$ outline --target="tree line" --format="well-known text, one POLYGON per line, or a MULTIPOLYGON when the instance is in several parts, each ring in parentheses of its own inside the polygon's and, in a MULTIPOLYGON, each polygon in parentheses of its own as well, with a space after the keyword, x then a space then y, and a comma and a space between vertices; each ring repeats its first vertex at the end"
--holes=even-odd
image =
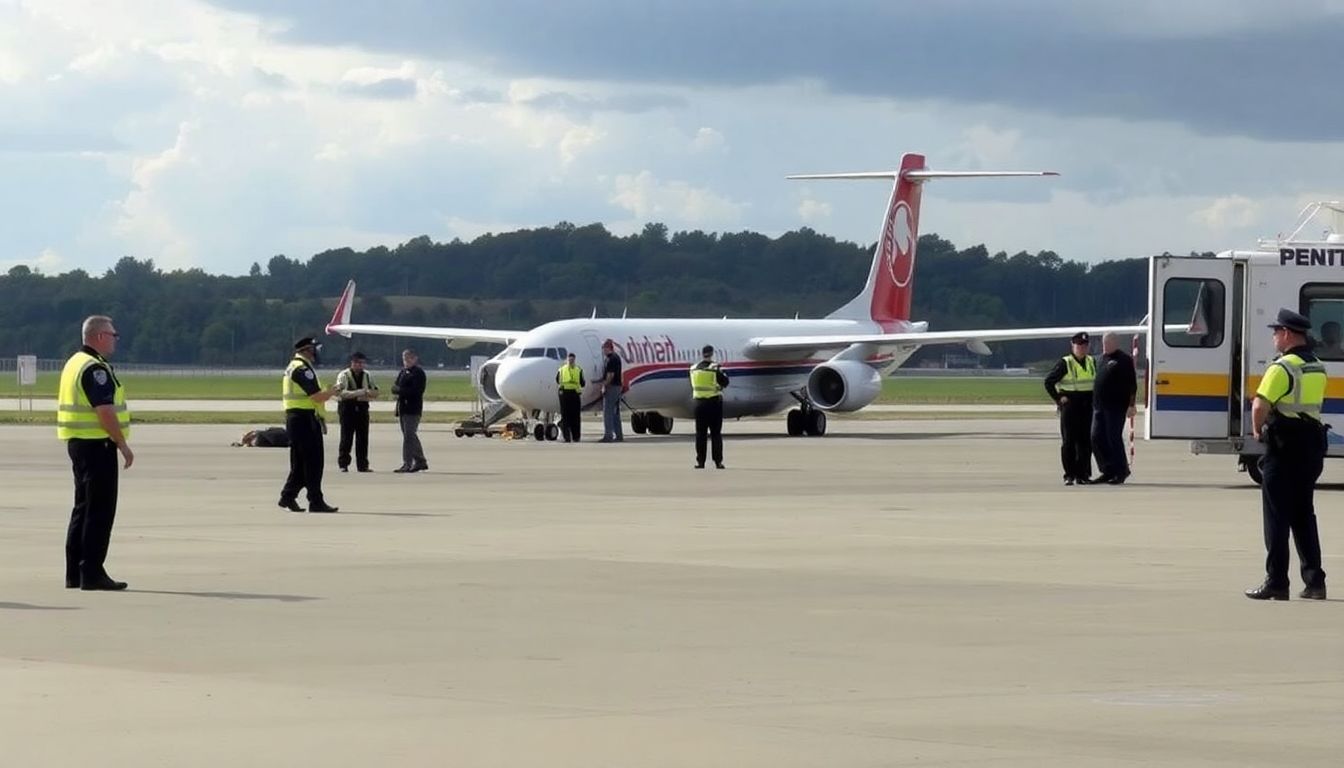
MULTIPOLYGON (((111 314, 123 336, 117 358, 129 362, 216 365, 279 365, 298 336, 320 334, 347 279, 359 283, 353 317, 359 322, 525 329, 549 320, 581 316, 646 316, 821 317, 853 296, 865 282, 874 248, 844 241, 804 228, 772 238, 758 233, 669 232, 663 224, 649 223, 639 235, 615 236, 598 223, 580 227, 564 223, 437 244, 423 235, 394 248, 338 249, 318 253, 306 262, 282 255, 252 265, 247 275, 211 275, 199 269, 164 271, 148 260, 125 257, 100 277, 78 270, 48 276, 18 265, 0 277, 0 355, 65 356, 78 345, 78 324, 87 314, 111 314)), ((961 249, 932 233, 920 236, 914 290, 914 315, 935 329, 1137 322, 1146 312, 1146 259, 1125 259, 1092 265, 1066 260, 1053 252, 990 253, 983 244, 961 249)), ((365 338, 327 341, 337 354, 358 347, 390 362, 398 345, 414 342, 428 364, 460 365, 484 347, 462 352, 428 341, 365 338)), ((986 365, 1016 365, 1056 355, 1061 345, 1050 341, 998 344, 986 365)), ((920 354, 939 356, 947 349, 931 348, 920 354)))

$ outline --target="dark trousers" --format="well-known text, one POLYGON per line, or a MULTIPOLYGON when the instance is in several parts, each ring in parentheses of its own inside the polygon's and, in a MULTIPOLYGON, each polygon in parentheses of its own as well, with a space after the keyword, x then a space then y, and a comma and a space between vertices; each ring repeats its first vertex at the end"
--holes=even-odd
POLYGON ((1130 474, 1123 436, 1129 408, 1095 407, 1092 414, 1090 438, 1098 469, 1103 476, 1124 478, 1130 474))
POLYGON ((323 439, 319 420, 314 412, 305 410, 288 410, 286 414, 285 428, 290 441, 289 453, 290 471, 281 492, 280 501, 286 502, 295 500, 300 489, 306 489, 309 506, 325 504, 321 486, 324 460, 323 439))
POLYGON ((81 578, 98 580, 107 576, 104 566, 115 516, 118 496, 119 451, 110 439, 70 439, 67 448, 72 465, 75 493, 65 547, 67 580, 78 585, 81 578))
POLYGON ((353 443, 356 467, 360 470, 369 470, 368 448, 369 436, 369 412, 367 406, 345 406, 338 410, 340 426, 340 436, 338 452, 338 466, 344 470, 351 464, 351 448, 353 443))
POLYGON ((1265 543, 1267 551, 1266 570, 1270 587, 1285 588, 1289 585, 1289 532, 1296 544, 1303 583, 1308 586, 1324 585, 1326 573, 1321 569, 1321 550, 1314 506, 1314 487, 1323 467, 1323 456, 1319 452, 1309 451, 1302 455, 1272 451, 1261 458, 1263 526, 1265 543))
POLYGON ((1090 402, 1073 402, 1071 394, 1071 402, 1062 407, 1059 414, 1062 439, 1061 460, 1064 478, 1085 479, 1091 477, 1092 449, 1090 436, 1092 427, 1092 408, 1090 402))
POLYGON ((559 395, 560 410, 561 418, 560 427, 561 435, 565 442, 578 442, 580 438, 581 416, 581 398, 579 392, 574 391, 560 390, 559 395))
POLYGON ((399 414, 398 419, 403 438, 402 452, 403 456, 403 468, 407 469, 418 468, 422 469, 427 468, 427 461, 423 451, 422 443, 418 435, 418 428, 423 414, 399 414))
POLYGON ((723 460, 722 426, 723 422, 723 397, 699 398, 695 402, 695 444, 697 464, 703 465, 705 461, 707 441, 710 445, 710 452, 714 462, 719 465, 723 460))

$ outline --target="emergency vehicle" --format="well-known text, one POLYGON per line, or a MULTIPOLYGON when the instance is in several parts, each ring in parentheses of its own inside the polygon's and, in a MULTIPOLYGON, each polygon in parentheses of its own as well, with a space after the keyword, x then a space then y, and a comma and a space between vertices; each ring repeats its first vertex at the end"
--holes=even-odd
POLYGON ((1147 439, 1188 439, 1194 454, 1232 454, 1255 483, 1262 481, 1257 462, 1265 447, 1251 436, 1251 405, 1263 371, 1277 356, 1268 327, 1282 306, 1300 312, 1312 321, 1311 343, 1317 356, 1325 363, 1329 380, 1323 411, 1329 430, 1329 456, 1344 457, 1344 289, 1344 202, 1314 202, 1304 209, 1290 236, 1259 241, 1258 249, 1225 251, 1212 257, 1155 256, 1150 260, 1147 347, 1147 439))

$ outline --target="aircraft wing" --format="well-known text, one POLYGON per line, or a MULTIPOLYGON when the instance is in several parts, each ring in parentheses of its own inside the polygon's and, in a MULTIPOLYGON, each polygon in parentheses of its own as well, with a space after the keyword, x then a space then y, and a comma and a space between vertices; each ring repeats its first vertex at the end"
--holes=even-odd
POLYGON ((351 279, 337 304, 331 321, 326 327, 327 335, 338 334, 347 338, 357 333, 362 334, 439 339, 447 341, 455 348, 462 348, 479 342, 506 344, 525 335, 526 331, 498 330, 475 328, 462 328, 351 323, 350 319, 356 283, 351 279))
POLYGON ((777 352, 840 349, 856 344, 870 344, 878 347, 941 344, 970 344, 1001 341, 1057 338, 1066 339, 1081 331, 1096 335, 1112 332, 1123 334, 1142 334, 1147 332, 1147 325, 1105 326, 1082 327, 1078 326, 1004 329, 837 335, 757 337, 748 341, 747 352, 777 352))

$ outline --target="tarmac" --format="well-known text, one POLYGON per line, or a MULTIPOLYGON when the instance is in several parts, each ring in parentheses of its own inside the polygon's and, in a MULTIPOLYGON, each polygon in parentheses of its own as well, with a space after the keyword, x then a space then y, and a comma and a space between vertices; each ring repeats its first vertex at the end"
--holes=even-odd
MULTIPOLYGON (((1263 576, 1259 494, 1227 457, 1194 457, 1181 442, 1139 443, 1134 476, 1126 486, 1062 487, 1056 433, 1050 419, 835 422, 827 438, 785 438, 781 421, 728 423, 727 470, 693 470, 690 436, 632 437, 615 446, 453 438, 446 424, 424 429, 430 472, 393 475, 399 445, 395 427, 374 425, 373 474, 337 474, 330 441, 326 490, 339 515, 285 513, 274 505, 287 462, 284 450, 229 448, 239 426, 141 426, 132 433, 137 462, 125 473, 108 570, 132 586, 124 594, 65 590, 61 549, 71 496, 69 461, 49 428, 5 426, 0 499, 0 752, 4 766, 970 766, 1340 766, 1344 758, 1344 581, 1330 601, 1253 602, 1240 595, 1263 576)), ((1318 493, 1327 571, 1344 575, 1340 487, 1318 493)))
MULTIPOLYGON (((274 412, 279 419, 280 411, 275 400, 156 399, 130 400, 128 405, 132 413, 143 411, 148 412, 274 412)), ((1056 407, 1050 403, 1038 404, 877 404, 866 406, 860 413, 933 413, 988 414, 1019 413, 1040 415, 1053 413, 1056 407)), ((0 398, 0 411, 31 411, 56 412, 55 398, 14 399, 0 398)), ((470 413, 477 410, 477 404, 471 401, 428 401, 423 404, 426 411, 448 413, 470 413)), ((395 402, 388 400, 370 402, 371 411, 381 413, 393 413, 395 402)), ((336 404, 328 400, 326 411, 335 414, 336 404)))

